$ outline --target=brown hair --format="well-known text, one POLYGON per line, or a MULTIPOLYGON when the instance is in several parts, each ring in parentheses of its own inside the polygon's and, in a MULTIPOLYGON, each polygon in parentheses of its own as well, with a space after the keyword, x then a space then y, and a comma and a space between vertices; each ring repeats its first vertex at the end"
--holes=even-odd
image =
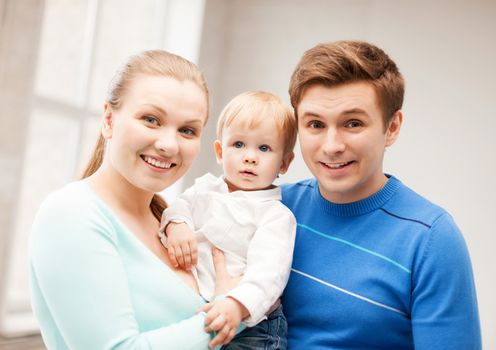
POLYGON ((250 128, 256 128, 263 120, 272 119, 276 122, 277 130, 284 138, 284 155, 294 150, 297 134, 297 123, 292 109, 277 96, 268 92, 260 91, 247 91, 236 96, 225 106, 219 117, 217 124, 217 139, 222 141, 222 136, 223 128, 230 125, 234 120, 239 121, 250 128))
POLYGON ((404 96, 404 80, 395 63, 383 50, 369 43, 361 41, 336 41, 338 42, 322 43, 305 52, 293 73, 290 81, 289 92, 292 106, 296 110, 306 89, 312 85, 319 84, 329 87, 359 81, 369 82, 374 86, 383 115, 385 127, 395 112, 401 109, 404 96))
MULTIPOLYGON (((118 110, 121 106, 127 90, 130 84, 137 75, 149 75, 169 77, 182 81, 188 80, 197 84, 204 92, 208 110, 208 105, 209 101, 207 84, 203 75, 196 65, 180 56, 161 50, 149 50, 130 57, 120 69, 116 73, 111 81, 108 91, 107 102, 114 110, 118 110)), ((81 178, 86 178, 93 174, 101 165, 104 159, 105 139, 102 135, 100 135, 95 146, 92 156, 85 169, 81 178)), ((163 198, 155 193, 149 207, 156 218, 160 220, 163 211, 167 206, 163 198)))

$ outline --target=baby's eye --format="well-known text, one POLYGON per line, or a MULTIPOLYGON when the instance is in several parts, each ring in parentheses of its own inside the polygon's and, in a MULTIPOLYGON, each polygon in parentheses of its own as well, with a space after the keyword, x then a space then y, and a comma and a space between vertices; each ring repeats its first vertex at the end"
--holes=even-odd
POLYGON ((234 142, 233 146, 236 148, 240 148, 244 147, 244 143, 240 141, 235 141, 237 142, 234 142))
POLYGON ((262 152, 266 152, 270 151, 270 147, 267 145, 261 145, 260 147, 259 145, 259 150, 262 152))
POLYGON ((155 125, 159 125, 159 121, 154 117, 149 115, 145 115, 144 117, 143 115, 143 120, 148 123, 151 124, 155 125))
POLYGON ((316 120, 313 120, 308 123, 308 127, 313 128, 311 129, 316 129, 325 128, 325 124, 320 121, 316 120))

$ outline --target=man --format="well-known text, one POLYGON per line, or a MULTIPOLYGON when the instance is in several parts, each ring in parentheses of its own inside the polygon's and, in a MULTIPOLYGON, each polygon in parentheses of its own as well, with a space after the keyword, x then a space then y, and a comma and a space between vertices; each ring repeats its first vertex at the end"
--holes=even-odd
POLYGON ((294 350, 325 349, 481 349, 480 328, 475 289, 469 255, 461 233, 447 212, 414 192, 393 176, 383 174, 383 159, 385 148, 391 146, 399 135, 403 118, 401 110, 404 92, 404 81, 395 63, 380 49, 368 43, 353 41, 342 41, 318 45, 305 53, 292 75, 289 90, 291 101, 298 118, 299 137, 303 158, 315 178, 283 187, 283 202, 294 212, 298 225, 292 272, 283 297, 283 303, 289 326, 289 349, 294 350))

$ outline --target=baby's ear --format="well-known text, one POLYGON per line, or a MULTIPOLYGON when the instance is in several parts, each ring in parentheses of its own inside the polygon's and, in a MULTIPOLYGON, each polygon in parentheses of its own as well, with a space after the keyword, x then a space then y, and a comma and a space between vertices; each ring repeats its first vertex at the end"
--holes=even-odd
POLYGON ((214 143, 214 149, 217 161, 218 164, 222 164, 222 145, 220 140, 215 140, 214 143))
POLYGON ((291 151, 291 152, 286 153, 283 158, 281 166, 279 172, 281 174, 285 174, 294 158, 294 152, 291 151))
POLYGON ((104 106, 104 111, 101 131, 102 135, 105 139, 109 139, 112 137, 113 125, 113 119, 112 110, 109 104, 107 102, 104 106))

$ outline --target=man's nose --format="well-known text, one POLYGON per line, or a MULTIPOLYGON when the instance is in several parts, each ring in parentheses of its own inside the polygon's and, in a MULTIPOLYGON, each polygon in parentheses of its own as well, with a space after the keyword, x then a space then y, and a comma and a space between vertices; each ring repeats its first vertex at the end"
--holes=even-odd
POLYGON ((322 146, 322 148, 326 154, 330 155, 344 152, 346 145, 344 141, 343 135, 337 130, 333 128, 329 128, 326 137, 322 146))

